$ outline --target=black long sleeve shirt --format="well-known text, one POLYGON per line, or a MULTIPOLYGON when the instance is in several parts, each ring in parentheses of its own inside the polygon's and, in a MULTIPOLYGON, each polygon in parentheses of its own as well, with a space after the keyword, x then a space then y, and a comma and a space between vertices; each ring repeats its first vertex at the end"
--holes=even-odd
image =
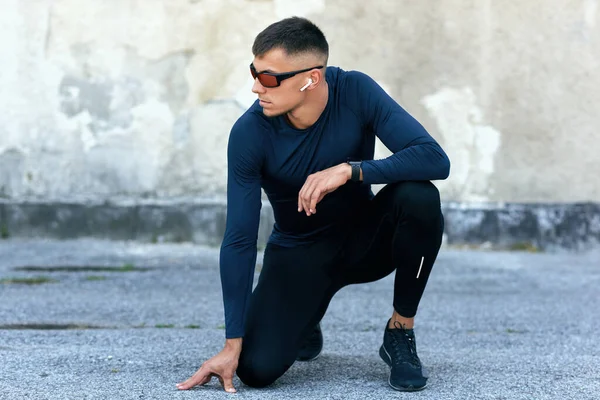
POLYGON ((372 196, 370 184, 384 184, 407 180, 435 180, 448 178, 450 166, 448 157, 439 145, 418 122, 395 101, 370 77, 358 71, 345 71, 336 67, 328 67, 325 75, 329 90, 328 104, 316 123, 306 129, 297 129, 288 124, 284 116, 270 118, 265 116, 257 100, 237 121, 231 131, 228 144, 227 216, 226 229, 220 252, 220 268, 224 305, 227 338, 243 337, 246 311, 252 289, 257 253, 257 241, 261 204, 261 187, 265 192, 273 208, 275 223, 269 241, 283 246, 292 246, 314 240, 357 213, 359 204, 372 196), (324 197, 317 206, 318 212, 310 216, 297 211, 298 193, 309 175, 349 160, 362 160, 363 183, 357 185, 350 182, 324 197), (373 160, 376 136, 393 154, 385 159, 373 160))

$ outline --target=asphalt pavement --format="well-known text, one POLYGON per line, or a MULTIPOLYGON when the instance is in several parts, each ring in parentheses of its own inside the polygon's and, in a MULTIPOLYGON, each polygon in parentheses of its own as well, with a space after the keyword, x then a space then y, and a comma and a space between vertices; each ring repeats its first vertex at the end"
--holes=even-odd
POLYGON ((599 399, 600 391, 600 253, 537 253, 442 249, 417 314, 415 333, 419 354, 430 375, 428 388, 418 393, 399 393, 387 386, 389 369, 378 356, 385 322, 391 314, 393 275, 374 283, 346 287, 334 298, 322 324, 325 343, 323 354, 313 362, 296 364, 268 389, 251 389, 234 379, 238 394, 225 394, 216 379, 204 387, 179 392, 174 385, 195 372, 202 362, 220 350, 224 341, 223 312, 218 265, 218 249, 186 244, 147 244, 90 240, 56 241, 15 239, 0 241, 0 399, 385 399, 599 399))

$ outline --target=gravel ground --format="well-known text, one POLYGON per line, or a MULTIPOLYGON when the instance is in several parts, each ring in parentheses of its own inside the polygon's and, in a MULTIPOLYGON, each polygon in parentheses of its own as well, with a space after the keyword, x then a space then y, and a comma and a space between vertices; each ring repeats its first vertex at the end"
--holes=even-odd
POLYGON ((392 275, 378 282, 344 288, 334 299, 322 323, 325 340, 324 354, 311 363, 297 363, 269 389, 251 389, 234 379, 238 394, 225 394, 216 379, 204 387, 185 392, 177 391, 175 385, 197 370, 202 362, 220 350, 224 340, 222 303, 218 267, 218 250, 187 244, 147 244, 90 240, 61 241, 9 240, 0 243, 0 399, 226 399, 378 399, 383 398, 458 399, 597 399, 600 392, 600 323, 600 253, 571 254, 543 254, 443 249, 438 259, 420 307, 415 329, 420 357, 430 372, 429 387, 422 392, 406 394, 394 391, 387 385, 389 370, 377 354, 386 320, 391 315, 392 275), (19 278, 39 278, 51 281, 34 285, 16 283, 19 278), (76 267, 96 267, 85 271, 76 267))

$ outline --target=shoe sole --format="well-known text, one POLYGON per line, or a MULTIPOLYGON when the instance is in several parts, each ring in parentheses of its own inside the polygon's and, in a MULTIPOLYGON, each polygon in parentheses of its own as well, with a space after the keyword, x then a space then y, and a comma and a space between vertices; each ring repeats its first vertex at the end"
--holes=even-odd
POLYGON ((301 362, 310 362, 316 360, 321 355, 322 351, 321 349, 318 354, 312 358, 308 359, 296 359, 296 361, 301 362))
POLYGON ((389 354, 383 344, 379 350, 379 354, 382 359, 390 368, 390 375, 388 379, 388 383, 391 388, 395 390, 400 391, 409 392, 420 391, 426 388, 427 384, 421 387, 416 387, 411 386, 405 387, 399 386, 401 387, 394 386, 391 382, 391 368, 392 364, 391 362, 391 358, 389 354))

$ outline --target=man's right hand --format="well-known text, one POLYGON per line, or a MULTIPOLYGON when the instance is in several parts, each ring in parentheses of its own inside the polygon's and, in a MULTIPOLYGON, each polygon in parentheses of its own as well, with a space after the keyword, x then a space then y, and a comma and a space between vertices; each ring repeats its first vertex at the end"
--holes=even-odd
POLYGON ((209 382, 215 375, 219 380, 226 391, 232 393, 237 392, 233 385, 233 377, 237 368, 242 346, 242 338, 227 339, 223 350, 213 357, 205 362, 192 376, 185 381, 176 385, 179 390, 187 390, 197 385, 203 385, 209 382))

